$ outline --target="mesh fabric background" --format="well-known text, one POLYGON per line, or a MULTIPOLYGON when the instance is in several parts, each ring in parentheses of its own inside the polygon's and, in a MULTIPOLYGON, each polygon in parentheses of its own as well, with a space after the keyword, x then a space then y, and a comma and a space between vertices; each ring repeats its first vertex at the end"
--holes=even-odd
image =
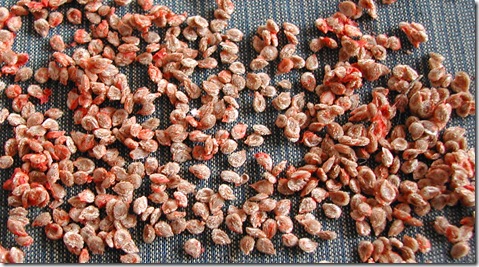
MULTIPOLYGON (((401 0, 389 6, 378 4, 379 20, 373 21, 366 14, 359 21, 363 33, 384 33, 400 36, 404 50, 389 53, 385 64, 391 68, 398 64, 408 64, 423 74, 427 73, 428 52, 438 52, 446 57, 445 65, 450 74, 462 70, 471 74, 475 89, 475 6, 472 0, 449 1, 443 0, 401 0), (429 41, 414 50, 397 27, 400 21, 423 23, 429 36, 429 41), (410 54, 404 52, 410 50, 410 54)), ((140 222, 131 232, 140 249, 140 255, 144 263, 313 263, 324 260, 336 263, 358 262, 357 245, 361 240, 374 240, 376 237, 359 237, 356 233, 354 223, 349 215, 349 207, 345 207, 339 220, 327 219, 319 209, 313 213, 321 220, 324 229, 336 231, 339 237, 331 242, 311 237, 320 244, 316 252, 310 254, 301 252, 299 248, 286 248, 281 245, 281 235, 277 234, 273 239, 278 255, 268 256, 255 251, 246 257, 238 249, 239 235, 231 233, 232 246, 215 246, 210 239, 211 230, 207 229, 202 235, 194 236, 186 232, 168 239, 156 238, 153 244, 143 244, 141 236, 144 223, 140 222), (183 252, 183 242, 192 237, 199 239, 206 248, 206 252, 198 259, 193 259, 183 252)), ((236 9, 229 23, 229 27, 237 27, 245 33, 245 38, 240 44, 240 60, 247 65, 256 55, 251 45, 253 36, 258 26, 263 25, 268 18, 272 18, 279 24, 291 22, 299 26, 301 30, 299 37, 300 42, 298 54, 305 58, 311 54, 308 44, 311 39, 322 35, 314 26, 314 21, 319 17, 327 17, 337 11, 338 0, 258 0, 254 1, 235 1, 236 9)), ((248 157, 246 164, 236 171, 249 173, 252 183, 260 179, 261 170, 254 161, 253 154, 260 151, 269 152, 275 164, 284 159, 296 166, 300 163, 306 149, 288 142, 273 124, 277 113, 269 103, 265 113, 256 114, 251 107, 252 93, 246 89, 241 94, 239 101, 241 108, 239 121, 251 125, 261 123, 274 130, 274 135, 265 137, 265 144, 258 148, 248 148, 239 141, 239 149, 247 149, 248 157)), ((444 236, 440 236, 430 227, 436 215, 444 215, 456 225, 462 217, 470 215, 472 210, 461 207, 448 207, 441 211, 433 211, 422 219, 426 227, 407 227, 403 234, 413 235, 421 233, 430 238, 433 247, 430 253, 416 255, 418 262, 476 262, 475 252, 476 248, 475 237, 470 241, 471 251, 468 256, 456 261, 449 256, 451 246, 444 236)), ((51 241, 46 238, 43 229, 28 226, 27 230, 35 238, 35 243, 24 249, 28 263, 44 263, 77 262, 77 257, 68 252, 61 241, 51 241)), ((43 39, 33 31, 31 18, 24 19, 22 29, 15 40, 14 51, 30 53, 29 66, 35 69, 46 66, 52 51, 49 47, 48 38, 43 39)), ((213 12, 216 7, 215 1, 171 0, 154 1, 169 7, 176 13, 186 12, 190 15, 198 14, 209 19, 213 19, 213 12)), ((66 114, 59 120, 62 130, 71 131, 79 127, 72 125, 72 112, 68 111, 65 105, 68 88, 54 83, 47 83, 54 90, 51 100, 48 104, 36 106, 38 110, 45 110, 51 107, 61 108, 66 114)), ((194 161, 182 165, 182 175, 197 185, 197 189, 207 186, 216 190, 221 182, 218 176, 221 170, 230 168, 224 155, 218 153, 208 164, 214 173, 208 181, 196 181, 186 170, 194 161)), ((0 196, 0 243, 6 247, 16 246, 13 236, 6 228, 7 208, 7 192, 1 191, 0 196)), ((156 87, 147 78, 145 66, 134 65, 119 69, 129 77, 132 90, 141 86, 156 87)), ((448 126, 459 125, 467 129, 469 147, 475 144, 475 117, 461 119, 454 115, 448 126)), ((161 119, 161 129, 167 128, 169 114, 173 107, 164 96, 156 101, 157 111, 154 115, 161 119)), ((321 78, 324 73, 323 69, 326 64, 334 64, 337 60, 337 52, 324 49, 317 54, 320 62, 320 69, 314 72, 321 78)), ((266 71, 273 77, 272 84, 287 77, 294 83, 293 94, 303 91, 298 84, 298 76, 304 71, 294 71, 288 75, 274 76, 275 69, 266 67, 266 71)), ((73 30, 86 25, 75 26, 64 22, 60 27, 50 30, 49 38, 54 34, 61 34, 67 44, 71 42, 73 30)), ((108 249, 104 255, 91 255, 91 263, 119 262, 120 251, 108 249)), ((233 188, 238 199, 225 204, 241 205, 246 198, 254 194, 253 190, 246 186, 233 188)), ((369 101, 371 87, 385 84, 385 78, 373 83, 367 83, 359 92, 364 101, 369 101)), ((0 127, 0 143, 13 136, 12 128, 4 122, 0 127)), ((163 165, 171 158, 168 148, 162 148, 152 156, 157 156, 163 165)), ((130 6, 117 8, 117 14, 123 15, 127 12, 141 12, 134 1, 130 6)), ((141 188, 135 192, 136 196, 149 194, 149 183, 146 177, 141 188)), ((200 71, 192 78, 198 84, 212 72, 200 71)), ((0 182, 5 181, 12 173, 12 169, 0 171, 0 182)), ((0 107, 11 107, 11 102, 1 93, 0 107)), ((297 225, 294 231, 300 237, 310 236, 297 225)), ((70 196, 84 189, 77 186, 68 190, 70 196)), ((29 216, 32 220, 41 211, 31 208, 29 216)), ((223 128, 229 130, 234 125, 220 123, 215 129, 223 128)), ((15 1, 3 0, 0 5, 10 7, 15 1)), ((298 197, 292 197, 294 212, 298 207, 298 197)), ((62 12, 76 4, 72 3, 59 8, 62 12)), ((1 77, 8 84, 13 82, 12 77, 1 77)), ((280 47, 285 43, 284 36, 280 36, 280 47)), ((25 91, 28 83, 21 83, 25 91)), ((159 30, 162 37, 165 30, 159 30)), ((228 66, 222 66, 213 73, 228 66)), ((314 100, 312 93, 308 98, 314 100)))

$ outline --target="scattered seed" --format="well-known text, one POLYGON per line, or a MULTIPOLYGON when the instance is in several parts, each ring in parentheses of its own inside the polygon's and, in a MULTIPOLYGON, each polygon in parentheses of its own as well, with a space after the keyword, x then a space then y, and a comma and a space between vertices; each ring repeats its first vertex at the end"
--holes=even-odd
POLYGON ((255 248, 260 252, 266 254, 272 255, 276 254, 276 251, 273 244, 270 239, 266 238, 260 238, 256 241, 255 248))
POLYGON ((317 250, 318 244, 318 243, 311 240, 312 239, 306 238, 300 238, 298 242, 298 245, 300 249, 307 253, 312 253, 317 250))
POLYGON ((213 242, 217 245, 228 245, 232 242, 231 241, 228 235, 223 231, 219 229, 213 229, 211 233, 211 235, 213 242))
POLYGON ((186 253, 194 258, 199 258, 204 251, 204 249, 201 244, 197 239, 196 239, 193 238, 186 241, 183 246, 186 253))

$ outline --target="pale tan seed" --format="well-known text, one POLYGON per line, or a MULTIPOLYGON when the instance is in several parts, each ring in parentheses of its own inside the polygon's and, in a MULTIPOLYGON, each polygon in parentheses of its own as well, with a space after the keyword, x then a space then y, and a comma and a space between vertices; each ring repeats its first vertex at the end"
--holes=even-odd
POLYGON ((240 241, 240 245, 239 243, 240 250, 244 253, 242 254, 248 255, 252 252, 255 246, 255 242, 254 238, 248 235, 245 235, 240 241))
POLYGON ((300 238, 298 242, 298 245, 300 249, 307 253, 312 253, 317 250, 318 244, 318 243, 308 238, 300 238))
MULTIPOLYGON (((212 195, 216 194, 215 193, 212 189, 206 187, 199 189, 195 196, 195 199, 199 201, 204 203, 208 203, 212 195)), ((234 174, 238 175, 237 174, 231 171, 223 171, 220 176, 223 177, 221 176, 229 177, 234 176, 234 174), (222 173, 225 172, 224 174, 222 173)), ((235 180, 237 179, 232 178, 235 180)))
POLYGON ((230 230, 236 233, 242 234, 243 232, 243 222, 241 219, 240 215, 237 213, 231 213, 233 214, 228 214, 225 219, 225 223, 229 230, 230 230))
POLYGON ((224 154, 230 154, 235 151, 238 146, 237 142, 232 139, 227 139, 227 140, 223 142, 220 146, 220 151, 224 154))
POLYGON ((259 238, 256 242, 255 247, 258 251, 265 254, 272 255, 276 254, 276 251, 273 244, 270 239, 266 238, 259 238))
POLYGON ((282 215, 287 216, 289 215, 291 207, 291 200, 287 199, 282 199, 278 201, 274 210, 275 215, 278 216, 282 215))
POLYGON ((293 222, 290 217, 284 215, 280 215, 275 217, 278 228, 279 231, 283 233, 291 233, 293 229, 294 225, 293 222))
POLYGON ((206 226, 211 229, 216 229, 220 227, 224 220, 224 216, 222 211, 219 210, 211 215, 206 219, 206 226))
POLYGON ((236 74, 240 74, 240 75, 245 73, 247 71, 242 63, 237 61, 237 62, 232 63, 229 67, 229 69, 232 73, 236 74))
POLYGON ((342 211, 340 207, 332 203, 324 203, 322 206, 322 208, 326 217, 333 219, 338 219, 341 215, 342 211))
POLYGON ((7 169, 11 167, 13 165, 14 161, 12 157, 10 156, 1 156, 0 159, 0 169, 7 169))
POLYGON ((374 250, 373 244, 371 242, 367 241, 361 241, 358 246, 358 250, 359 256, 362 262, 366 262, 371 256, 374 250))
POLYGON ((49 212, 43 212, 39 214, 32 223, 32 226, 38 226, 43 227, 52 222, 52 218, 49 212))
POLYGON ((324 240, 333 240, 337 238, 337 233, 333 231, 321 231, 317 234, 318 236, 318 237, 324 240))
POLYGON ((193 238, 191 239, 190 239, 185 242, 183 247, 186 253, 194 258, 199 258, 204 251, 205 250, 202 246, 199 240, 193 238))
POLYGON ((454 245, 451 249, 450 253, 452 258, 457 259, 464 257, 469 253, 470 249, 470 247, 468 243, 463 241, 464 242, 459 242, 455 244, 454 245))
POLYGON ((240 150, 242 151, 235 152, 228 155, 228 162, 231 166, 236 168, 239 167, 240 167, 245 163, 246 159, 246 150, 240 150))
POLYGON ((277 201, 275 199, 269 198, 265 198, 267 199, 260 200, 259 205, 258 203, 259 209, 260 211, 264 211, 268 212, 273 211, 276 206, 277 201))
POLYGON ((290 92, 281 92, 277 97, 273 99, 272 104, 275 109, 280 110, 284 110, 290 106, 291 102, 291 96, 290 92))
POLYGON ((250 236, 256 238, 266 238, 266 234, 260 229, 252 227, 246 227, 246 233, 250 236))
POLYGON ((157 236, 166 238, 171 237, 175 234, 173 233, 170 225, 165 221, 159 221, 154 225, 154 229, 157 236))
POLYGON ((218 192, 221 197, 225 200, 232 200, 236 199, 236 196, 235 196, 233 191, 231 187, 225 184, 221 184, 218 188, 218 192))
POLYGON ((253 108, 255 112, 260 113, 266 110, 266 101, 262 94, 256 91, 255 91, 254 95, 253 104, 253 108))
POLYGON ((259 211, 259 204, 256 202, 251 201, 247 200, 248 201, 245 201, 242 207, 244 212, 248 215, 251 215, 259 211))
POLYGON ((204 203, 198 202, 197 202, 193 204, 192 209, 193 213, 197 216, 201 217, 204 220, 208 219, 209 213, 208 205, 204 203))
POLYGON ((287 247, 293 247, 297 245, 299 241, 298 237, 295 235, 291 233, 287 233, 282 235, 282 244, 287 247))
POLYGON ((307 213, 311 212, 316 209, 317 205, 315 200, 314 199, 310 197, 306 197, 301 200, 299 207, 299 213, 307 213))
POLYGON ((188 220, 186 223, 186 230, 192 234, 197 235, 202 233, 205 229, 205 222, 198 220, 194 219, 192 220, 188 220))
POLYGON ((213 229, 211 233, 211 237, 213 242, 217 245, 228 245, 232 242, 231 241, 228 235, 223 231, 219 229, 213 229))
POLYGON ((221 172, 220 176, 223 181, 232 183, 236 184, 240 184, 241 182, 241 177, 236 172, 227 170, 225 170, 221 172))
POLYGON ((349 204, 350 198, 348 193, 344 191, 338 191, 334 192, 329 192, 329 196, 333 203, 339 206, 345 206, 349 204))
POLYGON ((190 166, 188 170, 197 178, 200 179, 209 179, 210 175, 211 177, 211 172, 209 167, 207 165, 203 164, 197 164, 190 166))
POLYGON ((271 239, 276 235, 278 228, 278 224, 277 226, 276 220, 269 218, 263 222, 262 227, 263 232, 265 233, 267 238, 271 239))
POLYGON ((272 133, 270 129, 266 126, 261 124, 254 124, 252 128, 256 134, 264 136, 265 135, 271 135, 272 133))
POLYGON ((150 224, 145 224, 143 231, 143 236, 142 234, 143 240, 144 242, 150 244, 155 240, 156 236, 155 230, 153 226, 150 224))
POLYGON ((260 135, 253 133, 248 136, 244 142, 247 145, 251 147, 256 147, 261 146, 264 142, 264 138, 260 135))
MULTIPOLYGON (((306 218, 304 219, 300 219, 300 223, 304 226, 305 231, 313 235, 319 235, 319 232, 320 234, 322 228, 322 224, 317 220, 313 218, 306 218)), ((309 212, 308 215, 311 215, 309 212)))
POLYGON ((269 65, 268 61, 262 58, 256 58, 251 61, 249 66, 251 70, 256 71, 256 70, 260 70, 264 68, 268 65, 269 65))
POLYGON ((217 212, 221 211, 221 209, 224 205, 225 201, 225 199, 223 199, 219 193, 214 193, 216 194, 212 195, 208 204, 211 213, 215 214, 217 212))
POLYGON ((307 70, 313 71, 319 68, 319 62, 316 55, 317 54, 313 54, 307 58, 305 62, 305 66, 307 70))
POLYGON ((130 264, 135 263, 139 263, 141 262, 141 258, 138 254, 134 253, 129 253, 120 256, 120 261, 121 263, 130 264))

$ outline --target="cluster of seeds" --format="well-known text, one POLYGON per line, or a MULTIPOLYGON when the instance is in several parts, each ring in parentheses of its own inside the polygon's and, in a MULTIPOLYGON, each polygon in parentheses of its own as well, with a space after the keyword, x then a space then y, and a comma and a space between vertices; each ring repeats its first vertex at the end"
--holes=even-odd
MULTIPOLYGON (((377 6, 373 0, 345 1, 338 4, 339 11, 327 18, 318 18, 314 24, 323 35, 308 42, 312 54, 305 59, 297 54, 299 27, 287 21, 280 26, 271 18, 256 30, 252 45, 258 56, 249 63, 250 72, 239 59, 239 44, 244 36, 241 30, 227 27, 236 5, 230 0, 218 0, 213 20, 177 13, 150 0, 137 0, 143 12, 118 16, 115 8, 99 1, 77 0, 82 9, 70 8, 64 14, 55 10, 68 1, 19 1, 9 9, 0 7, 0 44, 2 75, 14 75, 12 84, 0 83, 0 89, 12 101, 11 109, 0 109, 0 123, 8 122, 16 137, 6 140, 0 162, 0 169, 14 169, 10 178, 4 182, 3 189, 9 191, 7 227, 19 246, 28 247, 35 241, 27 232, 29 208, 35 207, 43 209, 30 226, 43 228, 48 239, 62 241, 69 252, 77 255, 80 263, 88 262, 91 254, 103 254, 107 248, 121 250, 120 262, 140 263, 139 249, 130 231, 143 221, 143 242, 152 244, 157 237, 167 239, 185 231, 198 236, 208 229, 214 245, 230 245, 234 235, 240 235, 239 248, 246 256, 256 250, 264 254, 277 254, 272 238, 280 234, 284 247, 297 247, 307 253, 314 253, 323 240, 334 240, 340 235, 332 229, 323 229, 320 219, 313 214, 319 209, 329 221, 350 215, 360 236, 376 235, 376 241, 361 241, 358 247, 359 259, 364 262, 415 262, 415 252, 427 253, 433 247, 424 235, 398 237, 407 226, 420 227, 425 224, 417 217, 450 206, 475 207, 475 157, 473 149, 468 149, 464 128, 446 127, 454 109, 461 118, 475 113, 475 102, 469 90, 471 80, 467 73, 448 74, 443 64, 445 58, 437 53, 430 53, 429 88, 420 81, 423 77, 408 65, 386 66, 387 50, 399 51, 402 47, 399 37, 363 34, 356 21, 364 12, 377 19, 377 6), (240 92, 246 88, 254 91, 252 105, 254 112, 265 112, 269 101, 278 114, 274 123, 289 141, 308 147, 301 166, 288 165, 287 159, 276 163, 267 152, 257 152, 253 157, 264 173, 251 184, 249 174, 236 171, 247 162, 248 150, 238 148, 241 141, 249 148, 261 146, 273 130, 262 124, 254 124, 249 134, 247 124, 240 122, 240 92), (34 17, 33 30, 48 39, 53 52, 47 66, 34 70, 25 66, 29 59, 28 54, 11 51, 16 33, 22 26, 21 15, 34 17), (69 87, 66 106, 73 114, 72 122, 80 129, 68 133, 61 130, 58 120, 64 113, 55 107, 40 113, 35 105, 48 102, 53 90, 41 87, 50 80, 69 87), (136 64, 146 65, 148 78, 157 86, 132 89, 120 68, 136 64), (284 79, 273 85, 267 72, 255 72, 270 67, 279 75, 295 70, 301 73, 299 83, 305 91, 292 95, 293 82, 284 79), (61 35, 50 35, 50 29, 62 24, 64 16, 69 24, 80 25, 87 19, 90 28, 75 30, 72 44, 65 44, 61 35), (324 48, 338 51, 339 61, 333 67, 325 64, 323 78, 314 74, 320 67, 317 52, 324 48), (154 116, 159 100, 164 95, 172 105, 168 127, 160 130, 160 120, 154 116), (186 170, 199 180, 217 179, 223 182, 216 190, 207 187, 197 188, 196 182, 181 176, 183 163, 197 161, 186 170), (370 103, 360 103, 359 92, 366 81, 375 81, 389 74, 386 87, 372 88, 370 103), (226 155, 230 167, 214 174, 205 163, 219 153, 226 155), (257 191, 238 206, 226 204, 236 199, 233 188, 245 185, 257 191), (216 70, 221 65, 224 69, 195 85, 193 74, 199 69, 216 70), (151 155, 161 147, 169 147, 172 159, 161 166, 159 159, 151 155), (86 189, 67 199, 67 188, 94 185, 94 190, 86 189), (149 179, 149 196, 135 196, 135 190, 142 188, 144 179, 149 179), (298 210, 292 210, 292 198, 300 195, 298 210), (231 124, 231 130, 215 129, 216 124, 231 124), (24 91, 18 82, 35 81, 24 91), (280 48, 279 33, 286 37, 287 43, 280 48), (307 94, 315 95, 318 100, 307 102, 307 94), (118 146, 126 147, 129 155, 122 155, 118 146), (337 122, 345 115, 348 121, 342 125, 337 122), (342 212, 345 206, 351 207, 349 215, 342 212), (154 28, 166 29, 162 37, 154 28), (74 46, 72 54, 65 51, 74 46)), ((468 241, 473 235, 474 217, 463 218, 461 227, 453 226, 443 217, 437 217, 433 228, 452 242, 451 257, 460 258, 469 253, 468 241)), ((398 26, 415 48, 429 39, 422 24, 402 22, 398 26)), ((24 253, 15 246, 9 250, 0 246, 0 262, 24 262, 24 253)), ((185 253, 199 259, 207 248, 195 237, 182 244, 185 253)), ((132 1, 114 0, 117 6, 127 6, 132 1)), ((383 0, 383 5, 396 2, 383 0)))
POLYGON ((358 250, 359 256, 362 262, 375 263, 373 262, 386 263, 416 263, 415 254, 419 252, 426 253, 431 250, 431 244, 427 238, 420 234, 417 234, 415 238, 407 235, 403 235, 403 241, 393 237, 388 238, 384 237, 380 237, 372 242, 368 241, 361 241, 358 246, 358 250))
POLYGON ((450 243, 454 244, 451 249, 450 253, 453 258, 456 259, 466 256, 469 253, 470 249, 468 242, 473 236, 473 230, 475 222, 475 218, 471 217, 464 217, 460 222, 461 226, 460 227, 450 224, 446 218, 442 216, 437 216, 433 226, 436 232, 440 234, 445 236, 450 243))

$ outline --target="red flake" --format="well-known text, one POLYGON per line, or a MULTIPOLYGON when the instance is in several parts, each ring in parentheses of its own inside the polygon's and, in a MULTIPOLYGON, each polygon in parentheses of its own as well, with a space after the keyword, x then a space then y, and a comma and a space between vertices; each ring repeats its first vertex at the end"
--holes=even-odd
POLYGON ((51 94, 52 93, 50 89, 45 89, 43 92, 42 96, 39 98, 40 102, 40 104, 43 104, 48 102, 49 100, 49 98, 51 94))

